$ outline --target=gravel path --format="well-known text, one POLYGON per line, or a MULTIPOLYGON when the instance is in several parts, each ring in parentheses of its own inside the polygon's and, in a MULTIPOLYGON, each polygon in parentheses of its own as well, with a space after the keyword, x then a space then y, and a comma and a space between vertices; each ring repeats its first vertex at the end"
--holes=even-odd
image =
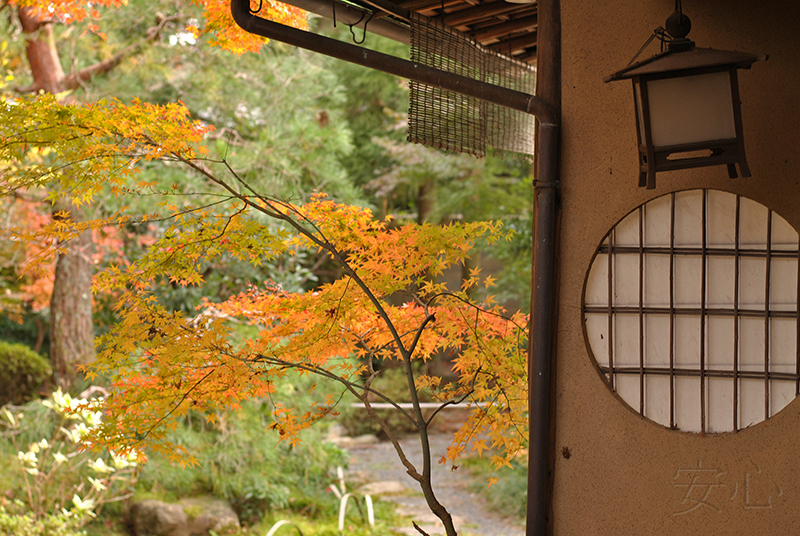
MULTIPOLYGON (((461 535, 486 536, 523 536, 524 528, 487 510, 482 498, 468 490, 469 475, 463 470, 455 470, 436 463, 444 454, 452 439, 452 434, 436 434, 431 436, 432 458, 434 462, 432 481, 439 500, 455 518, 456 527, 461 535)), ((432 518, 417 484, 406 473, 390 443, 383 442, 349 449, 351 456, 349 470, 353 479, 367 482, 398 481, 404 483, 412 492, 398 496, 381 497, 385 500, 391 500, 398 504, 398 512, 413 519, 432 535, 436 532, 444 534, 440 525, 438 532, 433 524, 437 519, 432 518)), ((400 441, 409 459, 421 471, 421 449, 418 438, 412 437, 400 441)), ((409 522, 407 527, 397 528, 398 532, 419 536, 409 522)))

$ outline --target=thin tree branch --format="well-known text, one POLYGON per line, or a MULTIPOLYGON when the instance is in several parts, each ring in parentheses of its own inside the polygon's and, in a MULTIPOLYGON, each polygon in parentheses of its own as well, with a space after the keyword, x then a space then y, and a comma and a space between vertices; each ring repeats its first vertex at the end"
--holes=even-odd
POLYGON ((463 396, 456 400, 451 400, 444 403, 434 410, 435 411, 431 414, 426 422, 427 425, 430 425, 435 417, 441 410, 450 405, 454 405, 459 404, 468 398, 474 391, 474 387, 477 377, 481 370, 480 366, 473 377, 471 381, 472 388, 467 392, 463 396))
POLYGON ((111 57, 67 75, 64 79, 63 84, 66 90, 76 89, 82 86, 82 83, 107 72, 118 66, 124 59, 138 53, 145 45, 152 43, 159 38, 163 29, 167 23, 175 21, 179 19, 178 15, 161 18, 157 18, 157 25, 146 30, 146 37, 141 41, 128 46, 111 57))
MULTIPOLYGON (((418 426, 418 424, 412 416, 394 401, 380 392, 370 388, 348 380, 331 372, 319 367, 285 361, 278 358, 260 354, 256 357, 271 364, 285 368, 294 368, 317 374, 338 382, 349 388, 357 389, 374 394, 381 399, 390 404, 397 410, 401 412, 413 425, 418 426)), ((360 400, 361 395, 354 393, 360 400)), ((236 357, 229 354, 226 354, 230 357, 236 357)))
POLYGON ((217 369, 213 369, 200 379, 188 390, 187 390, 170 411, 161 417, 146 431, 138 437, 136 443, 139 443, 153 431, 162 422, 174 413, 195 389, 204 381, 214 373, 217 369))

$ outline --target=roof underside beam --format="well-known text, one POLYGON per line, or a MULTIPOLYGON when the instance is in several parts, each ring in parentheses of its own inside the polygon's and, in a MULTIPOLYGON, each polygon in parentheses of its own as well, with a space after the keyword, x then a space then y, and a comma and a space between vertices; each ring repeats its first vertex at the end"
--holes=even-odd
MULTIPOLYGON (((370 32, 383 36, 408 45, 410 44, 410 30, 409 26, 385 17, 383 18, 370 20, 370 12, 350 4, 343 3, 337 0, 287 0, 286 3, 315 14, 341 22, 347 25, 359 25, 368 20, 367 25, 370 32)), ((407 11, 398 9, 398 13, 391 13, 399 17, 405 14, 406 20, 409 16, 407 11)), ((373 0, 368 3, 374 4, 382 10, 379 4, 388 3, 381 0, 373 0)))
POLYGON ((249 0, 231 0, 232 15, 238 25, 248 32, 357 64, 404 78, 476 98, 536 116, 540 123, 556 125, 557 118, 554 108, 538 97, 477 80, 436 69, 420 64, 305 31, 296 29, 255 16, 250 10, 249 0))

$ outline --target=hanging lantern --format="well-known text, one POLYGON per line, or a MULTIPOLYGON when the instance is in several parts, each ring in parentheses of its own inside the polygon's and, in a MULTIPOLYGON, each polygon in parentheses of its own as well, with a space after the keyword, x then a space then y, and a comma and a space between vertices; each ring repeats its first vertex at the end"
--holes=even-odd
POLYGON ((653 37, 658 37, 667 44, 667 49, 658 55, 631 65, 605 78, 605 82, 628 79, 633 81, 639 147, 640 187, 655 188, 655 176, 657 172, 726 164, 730 178, 737 178, 737 163, 742 177, 750 177, 744 147, 737 70, 747 69, 761 57, 749 53, 696 48, 694 42, 686 38, 691 27, 688 17, 678 10, 667 20, 665 36, 663 29, 656 30, 653 37))

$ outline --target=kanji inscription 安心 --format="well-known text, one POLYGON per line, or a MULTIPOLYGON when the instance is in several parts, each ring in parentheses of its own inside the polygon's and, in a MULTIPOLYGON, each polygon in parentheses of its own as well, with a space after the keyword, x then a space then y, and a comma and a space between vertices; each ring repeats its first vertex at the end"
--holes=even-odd
POLYGON ((771 508, 783 494, 783 490, 777 482, 765 474, 757 463, 749 460, 737 472, 729 472, 717 466, 706 466, 699 460, 696 467, 682 468, 677 469, 671 485, 680 492, 679 503, 673 514, 674 516, 685 515, 701 510, 710 510, 720 514, 727 505, 738 505, 747 510, 771 508))

